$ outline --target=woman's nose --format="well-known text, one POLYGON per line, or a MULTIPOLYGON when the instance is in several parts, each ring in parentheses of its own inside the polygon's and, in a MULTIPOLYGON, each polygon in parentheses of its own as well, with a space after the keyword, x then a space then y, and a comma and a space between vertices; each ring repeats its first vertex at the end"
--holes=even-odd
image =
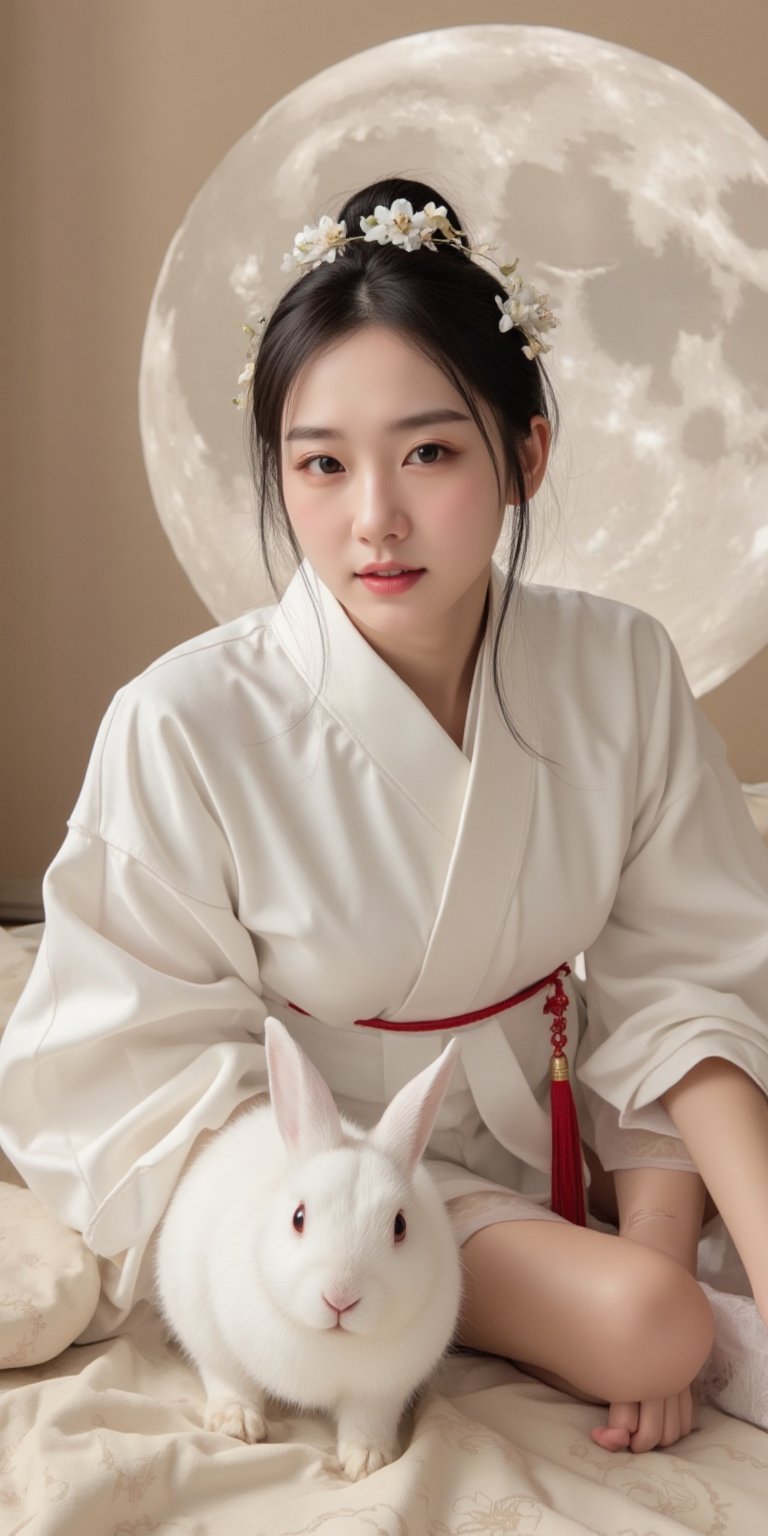
POLYGON ((362 484, 355 503, 353 534, 366 542, 379 541, 389 535, 404 536, 410 530, 409 518, 398 493, 391 481, 381 475, 369 479, 362 484))

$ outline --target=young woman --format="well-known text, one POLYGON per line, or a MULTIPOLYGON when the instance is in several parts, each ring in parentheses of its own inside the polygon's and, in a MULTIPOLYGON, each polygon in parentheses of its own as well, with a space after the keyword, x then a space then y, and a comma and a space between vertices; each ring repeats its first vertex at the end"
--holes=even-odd
POLYGON ((667 631, 641 610, 587 594, 522 583, 530 502, 545 476, 556 414, 540 355, 554 318, 520 276, 473 255, 457 214, 427 185, 393 179, 360 190, 331 222, 304 232, 287 264, 299 273, 265 326, 252 362, 252 427, 266 569, 276 534, 288 538, 299 567, 279 603, 219 626, 171 651, 118 691, 103 720, 64 842, 44 878, 46 930, 35 968, 0 1049, 4 1147, 27 1181, 100 1256, 103 1297, 84 1340, 114 1332, 151 1287, 151 1240, 186 1161, 265 1085, 264 1018, 281 1017, 325 1076, 341 1108, 370 1126, 397 1089, 460 1034, 463 1051, 427 1153, 462 1244, 466 1283, 458 1342, 497 1354, 609 1412, 594 1438, 606 1448, 669 1446, 691 1429, 692 1383, 712 1347, 712 1313, 695 1277, 701 1219, 719 1209, 735 1240, 763 1315, 768 1321, 768 860, 719 741, 694 702, 667 631), (511 556, 506 574, 491 561, 507 518, 511 556), (567 1145, 572 1088, 583 1142, 567 1145), (587 982, 578 984, 567 963, 583 951, 587 982))

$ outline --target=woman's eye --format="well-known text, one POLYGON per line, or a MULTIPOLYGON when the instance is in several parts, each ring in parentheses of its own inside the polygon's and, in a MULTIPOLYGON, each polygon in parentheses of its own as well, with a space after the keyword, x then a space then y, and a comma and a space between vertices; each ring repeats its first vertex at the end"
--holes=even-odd
MULTIPOLYGON (((300 469, 309 469, 311 465, 317 464, 325 466, 330 465, 339 466, 339 461, 331 456, 325 455, 319 455, 308 459, 299 466, 300 469)), ((322 468, 320 473, 326 475, 326 469, 322 468)))
MULTIPOLYGON (((426 453, 431 454, 446 454, 450 451, 435 443, 428 443, 421 445, 412 451, 415 453, 422 454, 426 453)), ((421 459, 421 463, 434 463, 438 461, 434 458, 421 459)))

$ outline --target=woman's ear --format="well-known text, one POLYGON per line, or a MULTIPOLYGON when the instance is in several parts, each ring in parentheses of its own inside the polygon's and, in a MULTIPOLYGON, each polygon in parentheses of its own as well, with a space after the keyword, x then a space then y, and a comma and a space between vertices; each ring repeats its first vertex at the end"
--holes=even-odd
POLYGON ((524 471, 527 500, 531 500, 538 490, 544 478, 547 467, 551 443, 551 427, 549 422, 543 415, 535 415, 530 419, 528 436, 520 442, 520 456, 524 471))

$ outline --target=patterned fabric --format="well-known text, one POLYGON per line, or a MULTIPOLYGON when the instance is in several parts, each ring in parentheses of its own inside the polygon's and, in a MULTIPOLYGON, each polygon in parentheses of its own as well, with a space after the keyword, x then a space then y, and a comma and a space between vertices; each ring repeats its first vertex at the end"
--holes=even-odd
POLYGON ((466 1351, 451 1354, 400 1424, 401 1456, 393 1464, 356 1485, 343 1478, 334 1457, 334 1425, 322 1415, 300 1415, 270 1403, 268 1443, 254 1447, 203 1429, 201 1391, 195 1372, 164 1341, 158 1320, 143 1302, 129 1333, 119 1339, 67 1350, 49 1365, 0 1375, 0 1528, 58 1536, 89 1531, 115 1536, 296 1536, 307 1531, 332 1536, 550 1536, 594 1536, 595 1530, 631 1536, 743 1536, 765 1530, 765 1491, 768 1484, 768 1434, 704 1404, 697 1407, 695 1431, 676 1446, 639 1455, 604 1451, 590 1439, 590 1429, 604 1421, 605 1409, 581 1402, 523 1373, 507 1360, 466 1351))

